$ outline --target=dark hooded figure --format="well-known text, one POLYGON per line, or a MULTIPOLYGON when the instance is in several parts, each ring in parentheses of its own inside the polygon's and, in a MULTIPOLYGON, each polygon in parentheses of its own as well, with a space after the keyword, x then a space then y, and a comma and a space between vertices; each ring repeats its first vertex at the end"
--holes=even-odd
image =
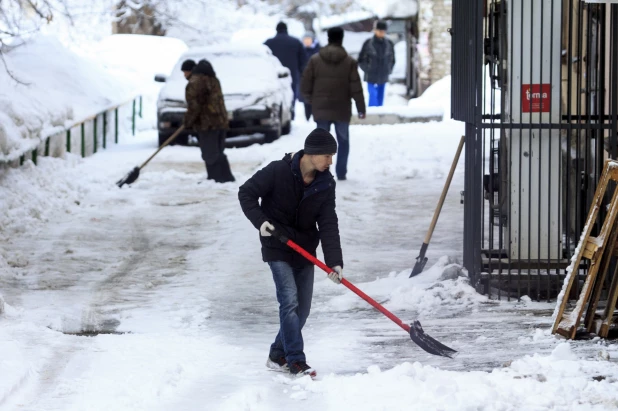
MULTIPOLYGON (((288 35, 287 25, 281 21, 276 27, 277 32, 276 36, 267 40, 264 44, 270 48, 273 55, 279 59, 282 65, 286 67, 290 70, 292 79, 292 86, 293 94, 292 109, 294 108, 295 102, 298 97, 298 88, 302 69, 305 65, 307 59, 303 44, 296 38, 288 35)), ((294 110, 293 115, 294 118, 294 110)))
POLYGON ((338 180, 347 180, 347 164, 350 144, 349 137, 349 124, 352 116, 351 101, 355 102, 359 118, 365 118, 366 107, 356 60, 350 57, 342 45, 344 32, 340 27, 334 27, 328 30, 328 45, 324 47, 310 59, 303 73, 301 84, 301 91, 306 102, 312 105, 313 117, 318 127, 328 131, 334 126, 339 147, 335 169, 338 180))
POLYGON ((227 158, 224 153, 226 133, 228 128, 228 116, 220 83, 212 66, 207 60, 200 60, 191 72, 186 89, 187 110, 184 119, 185 127, 197 133, 203 161, 205 162, 208 178, 220 183, 234 181, 227 158))

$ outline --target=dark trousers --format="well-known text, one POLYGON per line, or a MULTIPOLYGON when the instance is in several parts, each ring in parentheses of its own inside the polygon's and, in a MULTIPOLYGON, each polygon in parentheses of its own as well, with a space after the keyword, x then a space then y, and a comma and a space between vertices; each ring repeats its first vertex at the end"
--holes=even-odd
POLYGON ((317 127, 329 131, 331 124, 334 124, 338 144, 336 165, 335 170, 338 179, 342 180, 346 178, 347 170, 347 164, 350 147, 349 136, 349 122, 335 121, 316 121, 317 127))
POLYGON ((271 269, 276 288, 276 294, 279 305, 280 330, 270 348, 269 356, 273 358, 285 357, 288 363, 299 362, 306 362, 302 333, 302 329, 310 313, 314 278, 314 265, 307 265, 301 268, 295 268, 286 262, 280 261, 268 262, 271 269))
POLYGON ((212 179, 219 183, 235 181, 231 171, 227 157, 224 153, 225 145, 226 131, 218 129, 214 130, 202 131, 198 133, 198 138, 202 156, 205 163, 208 179, 212 179))
POLYGON ((305 111, 305 115, 308 122, 312 114, 312 105, 308 103, 304 103, 305 111))
POLYGON ((297 98, 298 100, 299 92, 299 85, 298 81, 293 80, 292 85, 293 97, 291 107, 291 117, 293 121, 295 117, 295 105, 297 98))

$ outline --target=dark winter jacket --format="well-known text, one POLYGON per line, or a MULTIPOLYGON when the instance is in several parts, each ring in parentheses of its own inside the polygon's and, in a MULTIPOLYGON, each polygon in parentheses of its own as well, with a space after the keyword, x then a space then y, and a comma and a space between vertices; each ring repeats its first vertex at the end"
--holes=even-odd
POLYGON ((187 103, 187 110, 184 117, 184 124, 187 129, 197 131, 220 130, 227 130, 229 126, 228 120, 228 116, 219 80, 215 76, 211 64, 201 60, 198 65, 194 67, 185 90, 185 96, 187 103))
MULTIPOLYGON (((256 173, 240 187, 238 196, 243 212, 258 231, 264 221, 269 221, 279 230, 314 256, 319 242, 321 240, 326 263, 330 268, 338 265, 343 266, 337 215, 335 208, 335 181, 330 171, 317 172, 314 181, 305 187, 300 169, 300 159, 304 154, 302 150, 293 155, 288 153, 282 160, 274 161, 256 173)), ((311 263, 295 251, 275 238, 260 236, 263 260, 267 262, 274 261, 285 261, 297 268, 311 263)))
MULTIPOLYGON (((317 53, 318 53, 321 48, 320 44, 316 41, 311 47, 306 47, 304 48, 306 56, 306 59, 305 64, 301 69, 301 76, 310 58, 317 53)), ((305 102, 305 100, 301 92, 299 95, 299 99, 301 102, 305 102)))
POLYGON ((270 48, 274 56, 278 58, 283 66, 287 67, 290 70, 292 78, 292 88, 296 96, 302 68, 306 65, 306 55, 304 50, 304 46, 301 41, 294 37, 290 36, 285 32, 280 32, 274 37, 267 40, 264 44, 270 48))
POLYGON ((394 43, 388 38, 380 39, 374 36, 370 39, 366 40, 362 47, 358 60, 358 64, 364 73, 364 80, 370 83, 379 84, 387 83, 394 66, 395 62, 394 43))
POLYGON ((349 56, 342 46, 330 43, 311 58, 303 74, 301 82, 301 92, 307 103, 312 104, 313 114, 315 121, 336 121, 349 122, 352 114, 351 105, 351 98, 355 101, 358 113, 365 113, 366 110, 362 87, 359 75, 357 62, 349 56))

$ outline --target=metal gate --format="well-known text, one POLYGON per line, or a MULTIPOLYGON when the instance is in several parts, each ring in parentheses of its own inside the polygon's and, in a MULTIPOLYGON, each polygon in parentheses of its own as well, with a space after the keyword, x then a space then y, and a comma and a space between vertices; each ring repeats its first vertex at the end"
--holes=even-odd
MULTIPOLYGON (((466 148, 464 214, 464 263, 473 281, 484 293, 510 299, 527 295, 536 300, 550 300, 560 291, 567 266, 576 247, 605 159, 618 157, 618 4, 594 3, 570 0, 460 0, 453 3, 452 115, 454 119, 466 122, 466 148)), ((596 230, 605 216, 601 212, 596 230)), ((586 267, 577 275, 586 276, 586 267)))

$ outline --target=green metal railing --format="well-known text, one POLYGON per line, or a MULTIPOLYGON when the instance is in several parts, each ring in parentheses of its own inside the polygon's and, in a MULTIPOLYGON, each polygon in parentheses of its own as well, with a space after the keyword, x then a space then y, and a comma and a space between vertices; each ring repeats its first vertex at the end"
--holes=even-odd
POLYGON ((103 149, 107 149, 108 119, 108 113, 114 111, 114 142, 117 144, 119 140, 119 112, 121 107, 129 103, 132 103, 131 126, 132 135, 134 136, 136 132, 136 120, 137 116, 142 117, 142 96, 138 96, 130 100, 107 108, 105 110, 74 123, 63 131, 57 133, 53 133, 46 137, 43 143, 33 149, 26 152, 20 156, 19 161, 20 167, 28 158, 36 165, 39 155, 50 156, 50 140, 64 133, 66 144, 66 152, 71 152, 72 146, 72 129, 79 126, 81 156, 85 158, 88 154, 86 150, 86 124, 92 123, 92 131, 93 145, 92 154, 97 152, 99 140, 103 149), (102 131, 100 141, 98 133, 99 117, 102 117, 102 131), (40 150, 42 144, 44 148, 40 150))

